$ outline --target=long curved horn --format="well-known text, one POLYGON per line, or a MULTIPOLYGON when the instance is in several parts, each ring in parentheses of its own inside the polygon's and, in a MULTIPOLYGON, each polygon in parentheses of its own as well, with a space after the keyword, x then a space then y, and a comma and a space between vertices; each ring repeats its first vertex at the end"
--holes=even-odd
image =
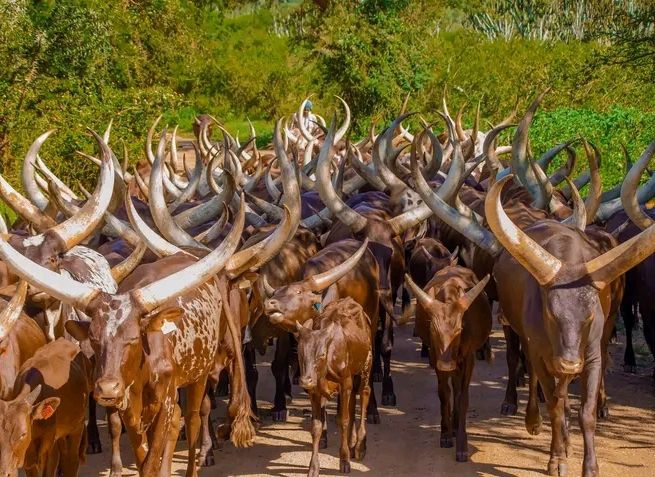
POLYGON ((602 180, 599 169, 600 165, 598 153, 595 148, 590 148, 586 140, 584 143, 584 147, 589 163, 589 167, 591 178, 591 186, 588 194, 584 202, 586 213, 586 224, 588 225, 594 222, 596 215, 601 203, 602 187, 602 180))
MULTIPOLYGON (((147 159, 150 164, 153 165, 155 161, 155 156, 152 151, 152 142, 154 134, 155 129, 160 120, 162 116, 160 115, 155 121, 147 133, 145 149, 147 159)), ((167 174, 163 174, 163 180, 164 186, 169 194, 175 198, 179 197, 180 191, 171 181, 167 174)))
POLYGON ((386 189, 386 185, 375 172, 370 170, 367 165, 363 163, 359 149, 353 146, 349 150, 349 157, 350 163, 357 174, 379 191, 383 191, 386 189))
POLYGON ((283 200, 290 213, 290 219, 292 226, 289 232, 288 239, 292 238, 296 231, 301 218, 301 200, 299 186, 297 179, 295 166, 290 161, 284 148, 281 134, 282 124, 281 119, 276 122, 274 130, 273 144, 277 158, 281 171, 284 195, 283 200))
POLYGON ((172 202, 168 207, 169 213, 174 213, 180 205, 191 199, 196 193, 202 177, 203 165, 198 146, 194 143, 192 143, 195 151, 196 159, 195 165, 187 187, 182 192, 179 197, 172 202))
POLYGON ((242 197, 241 206, 230 231, 223 242, 215 250, 191 265, 175 273, 129 293, 136 304, 138 304, 141 309, 148 312, 153 310, 170 299, 192 290, 202 285, 222 270, 238 246, 245 221, 245 201, 242 197))
POLYGON ((149 187, 145 182, 137 169, 136 164, 133 168, 133 176, 140 191, 144 198, 148 199, 150 195, 150 191, 149 187))
POLYGON ((281 197, 281 193, 277 188, 271 176, 271 169, 274 161, 271 161, 267 166, 264 178, 265 185, 268 192, 271 197, 275 202, 279 201, 281 197))
POLYGON ((4 309, 0 315, 0 340, 5 339, 21 315, 27 292, 28 283, 22 279, 16 290, 16 292, 4 309))
POLYGON ((526 112, 517 129, 512 144, 512 172, 517 175, 522 185, 527 188, 534 201, 535 208, 545 209, 549 201, 545 196, 536 176, 533 169, 530 167, 527 150, 528 142, 528 132, 536 111, 544 96, 548 93, 549 89, 545 89, 531 104, 526 112))
POLYGON ((318 192, 322 201, 339 220, 355 232, 359 232, 367 226, 367 219, 352 209, 337 195, 332 185, 329 171, 331 160, 330 156, 332 150, 335 131, 335 118, 333 117, 332 123, 320 151, 318 161, 316 172, 318 192))
POLYGON ((570 179, 567 176, 565 179, 572 191, 573 209, 572 215, 565 219, 562 223, 573 226, 579 230, 584 232, 587 224, 587 212, 583 201, 578 190, 570 179))
POLYGON ((624 209, 631 221, 643 230, 651 226, 655 222, 641 208, 637 196, 637 188, 643 172, 647 167, 652 157, 655 153, 655 142, 654 140, 644 152, 636 163, 631 167, 624 180, 621 189, 621 201, 624 209))
POLYGON ((567 155, 567 159, 566 163, 553 172, 549 178, 550 184, 554 187, 558 186, 564 179, 565 177, 569 177, 575 168, 577 161, 577 155, 574 149, 569 146, 565 148, 567 155))
POLYGON ((47 197, 43 193, 37 184, 35 178, 35 164, 38 153, 42 145, 47 139, 57 129, 51 129, 38 137, 31 145, 23 161, 22 176, 22 183, 29 200, 37 207, 43 211, 47 208, 49 201, 47 197))
POLYGON ((429 208, 446 224, 463 235, 488 253, 493 256, 499 255, 502 250, 502 247, 491 233, 472 219, 461 214, 457 210, 446 203, 439 195, 431 190, 427 182, 420 173, 418 166, 418 162, 414 159, 410 158, 411 169, 413 179, 416 185, 416 190, 429 208))
POLYGON ((159 257, 164 257, 184 252, 183 250, 165 240, 150 228, 140 216, 137 211, 128 192, 125 193, 125 206, 130 223, 133 229, 147 246, 151 250, 159 257))
POLYGON ((404 189, 408 186, 398 178, 389 168, 386 163, 386 159, 395 159, 401 153, 404 148, 394 148, 392 144, 393 138, 393 133, 400 123, 405 119, 417 113, 407 113, 396 118, 386 130, 378 136, 373 146, 372 155, 374 167, 381 180, 391 189, 404 189))
POLYGON ((194 237, 197 241, 207 244, 211 243, 215 240, 219 238, 227 222, 229 214, 228 207, 224 205, 224 210, 220 217, 213 225, 203 232, 194 237))
POLYGON ((85 309, 88 304, 100 291, 58 273, 52 271, 32 261, 17 251, 0 236, 0 257, 8 266, 11 270, 24 280, 35 287, 44 292, 79 309, 85 309))
POLYGON ((511 127, 515 127, 517 125, 510 123, 501 124, 501 123, 493 128, 486 136, 483 143, 483 150, 485 154, 491 171, 491 175, 498 179, 498 175, 503 173, 504 169, 497 156, 496 147, 496 140, 498 135, 503 131, 511 127))
POLYGON ((415 283, 409 274, 404 274, 405 282, 408 286, 410 290, 417 300, 424 308, 428 308, 435 302, 435 298, 431 296, 415 283))
POLYGON ((57 225, 53 219, 45 214, 37 207, 19 193, 0 175, 0 195, 6 204, 8 204, 15 212, 33 225, 40 232, 44 232, 48 229, 57 225))
POLYGON ((562 262, 538 244, 514 224, 504 211, 500 198, 501 191, 506 183, 514 177, 510 175, 497 182, 492 186, 485 199, 485 215, 490 228, 498 240, 513 257, 543 286, 552 282, 562 267, 562 262))
POLYGON ((52 172, 41 158, 37 155, 35 164, 39 171, 43 174, 47 181, 51 181, 55 183, 61 191, 73 199, 78 200, 81 198, 73 191, 60 179, 52 172))
POLYGON ((545 152, 537 161, 537 163, 541 169, 545 172, 554 158, 562 151, 571 146, 580 140, 580 138, 575 138, 570 140, 563 143, 558 144, 553 147, 545 152))
POLYGON ((176 224, 169 212, 164 198, 163 175, 164 163, 163 158, 166 146, 166 128, 161 134, 155 159, 152 165, 149 185, 150 189, 149 208, 154 222, 159 230, 166 240, 180 247, 196 247, 204 250, 208 250, 204 245, 194 240, 192 236, 187 233, 176 224))
POLYGON ((349 107, 345 100, 339 96, 335 95, 336 98, 341 102, 344 107, 345 112, 345 116, 344 120, 342 124, 336 132, 335 135, 334 143, 338 144, 340 140, 344 137, 348 130, 350 126, 351 118, 351 112, 349 107))
POLYGON ((314 275, 306 280, 310 290, 317 292, 324 290, 351 271, 357 264, 366 251, 368 246, 368 239, 367 237, 358 250, 350 257, 342 263, 328 271, 324 272, 320 274, 314 275))
POLYGON ((65 221, 49 229, 48 233, 57 236, 65 250, 69 250, 81 242, 92 233, 101 222, 113 195, 115 172, 110 150, 106 144, 96 132, 89 130, 99 145, 101 150, 102 165, 97 185, 93 194, 77 214, 65 221))
POLYGON ((117 284, 120 284, 140 263, 147 249, 146 243, 141 242, 128 257, 111 269, 111 274, 117 284))
POLYGON ((247 271, 258 268, 262 266, 273 258, 287 241, 291 232, 296 225, 293 221, 290 210, 285 205, 285 217, 276 228, 274 232, 265 239, 257 243, 252 246, 238 252, 231 257, 225 267, 226 271, 232 279, 247 271))
POLYGON ((438 139, 431 129, 429 127, 424 130, 428 137, 432 147, 432 153, 431 160, 423 170, 422 173, 423 177, 428 181, 435 177, 442 165, 444 158, 443 149, 438 139))

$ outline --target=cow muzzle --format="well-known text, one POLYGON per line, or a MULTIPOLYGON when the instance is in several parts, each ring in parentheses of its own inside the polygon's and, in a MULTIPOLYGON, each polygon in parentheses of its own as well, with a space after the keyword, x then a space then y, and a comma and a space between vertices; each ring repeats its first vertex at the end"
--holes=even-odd
POLYGON ((116 407, 124 400, 125 394, 125 388, 119 379, 113 378, 104 378, 96 381, 94 392, 94 397, 98 404, 108 407, 116 407))
POLYGON ((573 361, 562 358, 555 358, 555 373, 562 375, 576 375, 581 373, 584 365, 584 361, 580 359, 573 361))
POLYGON ((278 304, 277 300, 267 300, 265 303, 265 312, 269 319, 272 324, 277 324, 281 323, 284 319, 283 313, 279 311, 278 304))
POLYGON ((299 382, 300 386, 307 391, 310 391, 316 388, 317 383, 316 382, 312 377, 305 376, 301 376, 299 382))
POLYGON ((447 361, 438 360, 437 363, 437 370, 441 372, 453 372, 456 370, 457 366, 456 362, 451 360, 447 361))

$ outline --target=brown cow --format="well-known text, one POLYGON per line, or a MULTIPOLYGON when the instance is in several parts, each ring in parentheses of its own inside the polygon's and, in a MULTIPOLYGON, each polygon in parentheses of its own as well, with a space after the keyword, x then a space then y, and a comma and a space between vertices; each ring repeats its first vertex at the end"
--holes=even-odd
POLYGON ((34 355, 37 350, 46 344, 46 338, 42 330, 33 319, 22 313, 22 309, 27 291, 27 284, 22 281, 9 304, 3 300, 0 302, 4 308, 0 317, 0 399, 8 399, 12 392, 16 378, 23 363, 34 355))
MULTIPOLYGON (((190 445, 187 475, 196 475, 195 444, 200 425, 199 409, 204 395, 206 379, 213 367, 222 327, 226 323, 235 342, 234 349, 240 349, 240 336, 228 312, 224 321, 218 320, 225 306, 216 274, 225 266, 237 245, 245 219, 245 212, 242 206, 232 229, 222 244, 199 261, 187 256, 172 256, 162 260, 157 274, 134 288, 114 294, 108 294, 34 264, 5 242, 0 240, 0 255, 14 271, 47 293, 86 312, 92 318, 90 323, 68 321, 67 330, 78 339, 89 338, 96 356, 96 380, 94 392, 99 404, 118 407, 135 451, 140 474, 148 477, 161 474, 170 475, 170 466, 177 435, 180 412, 176 402, 176 392, 179 387, 187 387, 187 412, 185 416, 190 445)), ((243 370, 240 359, 236 359, 233 393, 240 393, 231 410, 234 417, 232 439, 238 446, 251 444, 254 432, 250 418, 250 403, 243 386, 243 370)), ((130 286, 123 281, 123 289, 130 286)))
POLYGON ((310 396, 312 407, 312 456, 308 473, 308 477, 318 477, 320 468, 318 453, 325 417, 325 402, 338 392, 340 403, 340 432, 341 436, 340 457, 340 472, 349 474, 351 453, 356 460, 363 460, 366 450, 366 410, 370 392, 369 378, 372 362, 372 333, 371 322, 361 306, 351 298, 344 298, 329 303, 318 317, 314 320, 306 322, 306 326, 296 323, 301 374, 300 383, 310 396), (354 427, 356 400, 353 391, 358 385, 360 396, 360 420, 358 430, 354 427))
MULTIPOLYGON (((309 260, 302 269, 302 280, 274 290, 267 290, 270 297, 265 303, 265 311, 272 323, 286 330, 295 330, 296 323, 304 324, 307 320, 316 318, 321 312, 322 295, 332 284, 336 285, 332 289, 336 298, 350 297, 360 304, 373 323, 373 332, 377 331, 379 299, 378 265, 373 254, 366 247, 368 240, 363 243, 352 239, 348 239, 329 245, 309 260)), ((369 402, 368 417, 371 423, 379 423, 380 419, 374 392, 369 402)), ((327 434, 323 434, 321 446, 327 446, 327 434)), ((375 347, 375 336, 371 336, 375 347)))
POLYGON ((489 279, 489 276, 478 282, 473 271, 459 266, 449 266, 439 271, 422 289, 406 274, 406 282, 417 299, 417 310, 416 317, 418 334, 423 340, 430 343, 430 362, 437 375, 439 397, 441 405, 441 430, 440 447, 445 448, 452 447, 453 427, 456 427, 456 460, 460 462, 468 461, 468 449, 466 427, 466 419, 469 400, 468 391, 475 361, 475 352, 489 337, 492 321, 489 303, 483 291, 489 279), (451 399, 451 382, 454 395, 451 399))
POLYGON ((86 443, 85 425, 88 397, 92 387, 92 366, 78 346, 67 340, 61 338, 40 348, 35 355, 24 363, 15 384, 12 399, 0 402, 0 428, 4 429, 0 436, 0 476, 17 475, 18 469, 24 468, 28 476, 54 475, 58 467, 63 477, 77 477, 79 465, 84 460, 86 443))

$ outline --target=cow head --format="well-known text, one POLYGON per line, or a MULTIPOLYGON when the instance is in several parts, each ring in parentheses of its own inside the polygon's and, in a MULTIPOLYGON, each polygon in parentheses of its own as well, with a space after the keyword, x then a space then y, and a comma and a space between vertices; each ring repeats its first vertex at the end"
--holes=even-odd
POLYGON ((322 299, 322 292, 350 272, 357 264, 367 250, 368 240, 365 240, 356 252, 341 264, 325 272, 274 290, 264 281, 264 286, 270 298, 265 301, 265 312, 273 324, 280 326, 289 331, 294 331, 296 323, 303 323, 320 315, 322 299))
MULTIPOLYGON (((405 275, 405 281, 416 297, 419 305, 429 317, 430 323, 431 344, 436 361, 436 370, 444 372, 451 372, 456 370, 460 355, 460 340, 463 327, 463 318, 464 314, 482 291, 490 279, 488 275, 467 291, 467 283, 458 276, 448 277, 438 290, 433 286, 432 281, 426 285, 425 290, 417 286, 409 275, 405 275)), ((435 277, 448 276, 451 269, 445 269, 435 277)))
POLYGON ((16 398, 10 401, 0 401, 0 428, 2 432, 0 436, 0 476, 18 476, 18 470, 24 466, 25 457, 32 438, 32 426, 34 421, 48 419, 54 414, 60 402, 60 398, 52 397, 39 400, 42 385, 38 385, 32 390, 26 385, 16 398))
POLYGON ((303 325, 297 322, 295 332, 298 342, 298 355, 300 370, 300 376, 299 383, 306 391, 310 392, 326 379, 328 368, 328 355, 331 350, 333 340, 336 329, 336 323, 332 322, 324 328, 317 330, 312 330, 312 321, 308 321, 303 325))

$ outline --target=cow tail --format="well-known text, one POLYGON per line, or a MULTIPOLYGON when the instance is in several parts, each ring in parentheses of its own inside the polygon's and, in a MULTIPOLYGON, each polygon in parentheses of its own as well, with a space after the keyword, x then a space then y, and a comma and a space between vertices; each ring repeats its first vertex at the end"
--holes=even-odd
POLYGON ((240 331, 237 327, 235 317, 228 303, 228 299, 232 298, 232 294, 227 293, 223 302, 223 307, 228 329, 232 339, 232 347, 234 355, 230 387, 230 393, 229 414, 231 418, 231 426, 230 439, 236 447, 248 447, 253 446, 256 432, 253 422, 255 417, 251 409, 251 399, 245 384, 245 368, 243 358, 240 331))

